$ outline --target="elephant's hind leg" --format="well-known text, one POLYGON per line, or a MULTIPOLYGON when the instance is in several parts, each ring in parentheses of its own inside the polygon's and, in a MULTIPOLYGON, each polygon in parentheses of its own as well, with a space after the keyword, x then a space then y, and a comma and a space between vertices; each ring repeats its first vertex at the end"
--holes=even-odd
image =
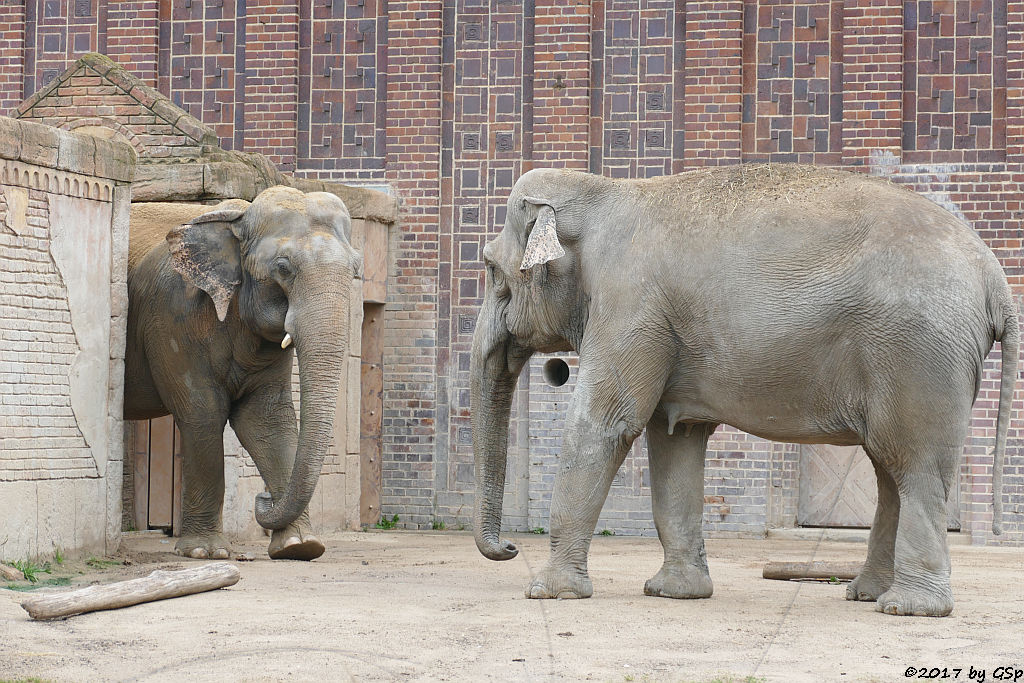
MULTIPOLYGON (((297 442, 296 416, 291 397, 291 385, 286 376, 283 380, 271 381, 255 390, 236 404, 232 412, 231 421, 241 444, 251 456, 275 500, 280 500, 284 495, 291 473, 295 457, 297 442)), ((307 509, 292 523, 284 528, 273 530, 267 554, 273 559, 313 560, 325 553, 325 546, 314 534, 307 509)))
MULTIPOLYGON (((885 453, 876 447, 871 449, 892 477, 899 503, 893 550, 893 572, 891 585, 877 597, 876 610, 892 615, 945 616, 953 610, 953 600, 950 583, 950 562, 947 544, 947 520, 946 499, 956 471, 963 437, 967 426, 965 417, 962 425, 946 425, 944 430, 936 427, 928 434, 908 430, 901 442, 885 453)), ((885 549, 878 540, 876 547, 869 547, 869 560, 864 572, 871 570, 879 584, 884 580, 885 549), (879 554, 872 559, 871 551, 879 554)), ((868 585, 858 585, 858 592, 869 593, 868 585)), ((892 525, 892 520, 882 519, 883 524, 892 525)), ((878 590, 881 586, 877 584, 870 590, 878 590)))
POLYGON ((895 482, 884 466, 879 463, 877 459, 870 457, 876 474, 878 498, 868 543, 868 554, 864 567, 857 577, 847 586, 846 600, 875 601, 892 586, 894 575, 894 562, 896 538, 900 507, 900 498, 895 482))
POLYGON ((667 422, 660 410, 647 425, 647 436, 654 520, 664 553, 664 562, 657 574, 646 582, 643 593, 650 596, 685 599, 711 597, 713 586, 708 570, 702 532, 704 467, 707 442, 716 425, 700 424, 685 427, 681 425, 669 436, 667 422))

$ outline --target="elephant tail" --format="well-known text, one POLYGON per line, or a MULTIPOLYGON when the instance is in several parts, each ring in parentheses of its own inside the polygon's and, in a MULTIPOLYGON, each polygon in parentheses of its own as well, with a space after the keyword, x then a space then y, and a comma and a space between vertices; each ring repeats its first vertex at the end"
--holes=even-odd
POLYGON ((1008 427, 1014 395, 1018 366, 1020 333, 1016 308, 1012 294, 1004 299, 1000 317, 996 317, 995 339, 1001 341, 1001 370, 999 404, 996 428, 996 442, 993 454, 993 517, 992 526, 993 534, 998 535, 1002 534, 1002 523, 1003 503, 1002 499, 1003 467, 1008 427))

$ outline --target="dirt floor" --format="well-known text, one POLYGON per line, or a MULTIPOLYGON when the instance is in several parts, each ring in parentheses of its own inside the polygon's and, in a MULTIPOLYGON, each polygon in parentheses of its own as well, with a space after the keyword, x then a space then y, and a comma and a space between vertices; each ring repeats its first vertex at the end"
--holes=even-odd
MULTIPOLYGON (((955 610, 949 618, 899 618, 875 613, 873 604, 844 601, 845 584, 767 581, 760 574, 767 560, 862 560, 864 544, 806 540, 710 540, 706 546, 716 593, 710 600, 680 601, 642 596, 643 583, 660 567, 661 549, 656 539, 596 537, 589 562, 595 593, 589 600, 537 601, 523 598, 530 572, 542 566, 549 550, 547 536, 512 535, 522 553, 505 564, 484 560, 467 533, 367 532, 328 536, 328 553, 313 563, 268 560, 264 544, 251 543, 236 549, 253 553, 257 560, 238 563, 242 578, 233 588, 50 622, 32 622, 18 604, 26 594, 0 590, 0 679, 224 681, 473 681, 494 680, 697 681, 900 681, 912 666, 920 676, 962 680, 1013 680, 1014 670, 1024 670, 1024 549, 952 547, 955 610)), ((98 562, 67 561, 53 573, 74 574, 73 586, 143 575, 156 568, 180 568, 198 563, 171 555, 171 539, 148 533, 127 538, 122 556, 130 563, 97 570, 98 562)))

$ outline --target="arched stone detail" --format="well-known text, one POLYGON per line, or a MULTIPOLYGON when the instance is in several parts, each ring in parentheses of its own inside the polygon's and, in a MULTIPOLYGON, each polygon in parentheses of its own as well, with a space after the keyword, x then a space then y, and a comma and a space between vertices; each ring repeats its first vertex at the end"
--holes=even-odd
POLYGON ((134 149, 137 155, 143 155, 145 151, 145 145, 131 129, 114 120, 100 117, 85 117, 64 122, 59 126, 61 129, 93 135, 102 139, 114 140, 126 143, 134 149), (106 135, 88 130, 90 128, 94 129, 99 128, 111 131, 112 135, 106 135), (78 130, 83 128, 87 130, 78 130))

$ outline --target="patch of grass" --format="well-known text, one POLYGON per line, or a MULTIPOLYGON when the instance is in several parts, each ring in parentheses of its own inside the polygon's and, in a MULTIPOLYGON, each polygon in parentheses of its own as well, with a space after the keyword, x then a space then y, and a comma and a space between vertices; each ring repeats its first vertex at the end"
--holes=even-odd
POLYGON ((59 566, 64 564, 65 560, 62 549, 58 548, 55 548, 54 553, 53 563, 59 566))
POLYGON ((445 530, 446 526, 445 521, 436 519, 432 521, 432 530, 445 530))
POLYGON ((71 581, 69 577, 55 577, 50 578, 30 584, 7 583, 6 588, 11 591, 22 592, 32 591, 40 588, 54 586, 67 586, 71 585, 71 581))
POLYGON ((605 536, 614 536, 615 532, 613 530, 609 529, 605 529, 600 532, 600 535, 605 536))
POLYGON ((120 560, 102 558, 98 558, 93 555, 86 560, 86 564, 90 567, 97 569, 107 569, 116 566, 120 566, 124 563, 120 560))
POLYGON ((389 520, 386 516, 382 516, 382 518, 376 525, 375 523, 375 528, 382 529, 386 530, 395 529, 399 520, 399 516, 396 514, 389 520))
POLYGON ((530 530, 530 534, 531 533, 539 535, 542 535, 547 533, 546 529, 543 527, 537 527, 530 530))
POLYGON ((38 574, 43 573, 50 573, 51 567, 49 561, 39 566, 30 560, 17 560, 10 562, 10 565, 21 571, 25 578, 31 583, 36 583, 39 579, 38 574))

